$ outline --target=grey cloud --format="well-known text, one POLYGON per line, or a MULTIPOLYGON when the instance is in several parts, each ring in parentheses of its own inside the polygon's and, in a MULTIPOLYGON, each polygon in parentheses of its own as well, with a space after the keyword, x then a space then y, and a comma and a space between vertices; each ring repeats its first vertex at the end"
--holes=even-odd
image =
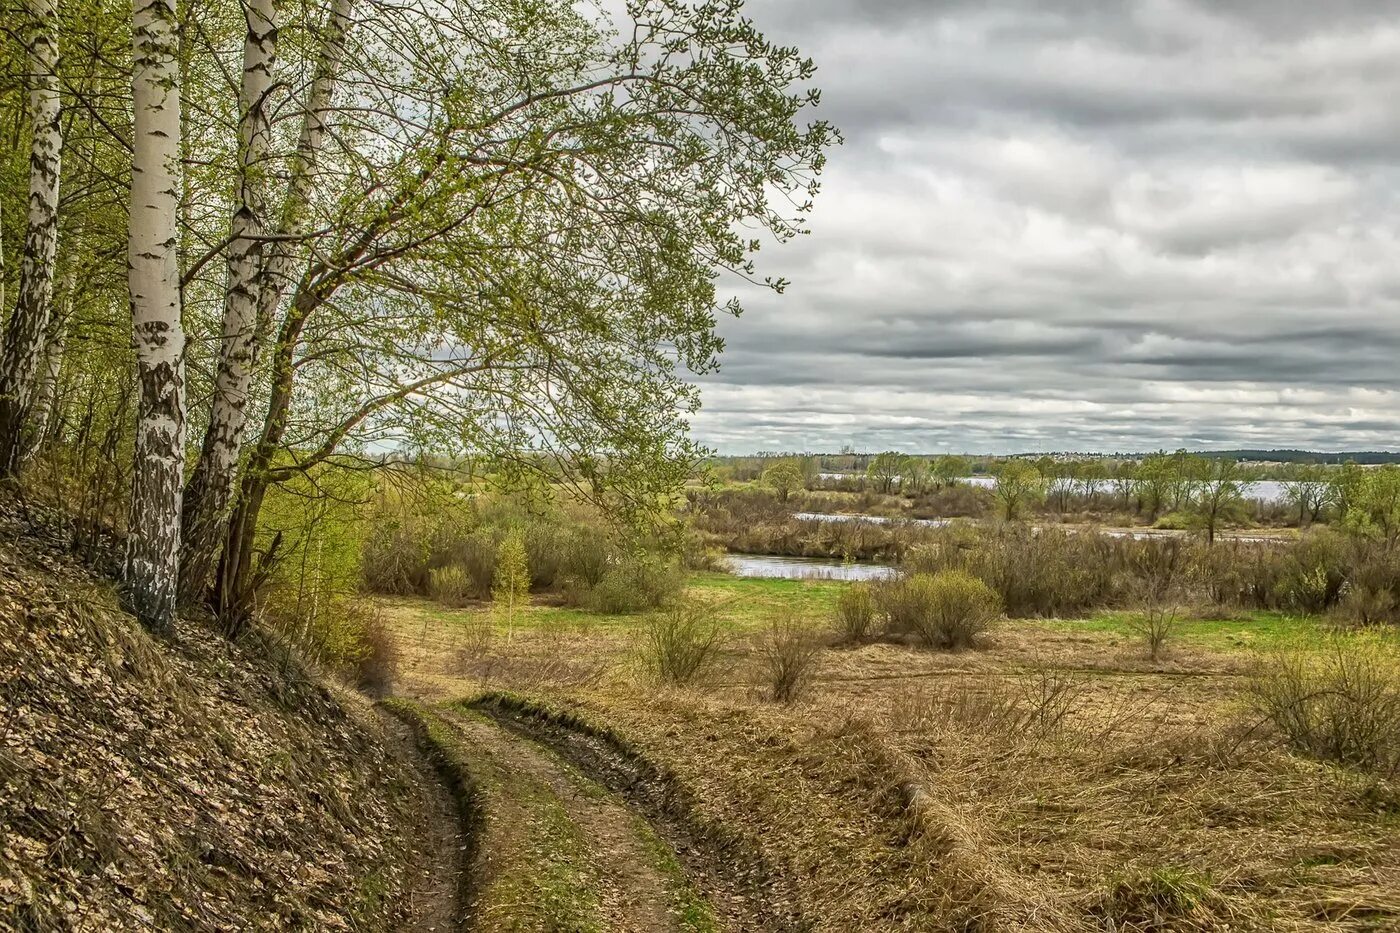
POLYGON ((844 443, 912 449, 1140 448, 1254 443, 1338 447, 1400 446, 1400 108, 1400 26, 1391 3, 1240 0, 1225 5, 1185 0, 890 0, 751 0, 753 18, 776 40, 798 44, 817 59, 825 111, 846 133, 847 145, 834 152, 808 237, 761 256, 766 270, 795 282, 783 297, 728 283, 746 302, 748 313, 721 326, 728 345, 720 372, 702 380, 706 406, 694 423, 698 437, 723 449, 834 448, 844 443))

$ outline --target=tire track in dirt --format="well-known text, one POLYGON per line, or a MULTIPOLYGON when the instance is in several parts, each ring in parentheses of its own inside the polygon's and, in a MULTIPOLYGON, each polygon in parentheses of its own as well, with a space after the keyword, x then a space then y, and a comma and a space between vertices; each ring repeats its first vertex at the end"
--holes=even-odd
POLYGON ((597 785, 548 750, 511 733, 477 714, 441 709, 437 713, 469 751, 482 798, 480 807, 485 823, 479 853, 479 874, 484 883, 476 898, 475 929, 496 929, 496 905, 510 902, 494 896, 491 888, 511 885, 516 874, 537 869, 514 859, 511 854, 532 849, 527 836, 544 820, 539 809, 557 804, 583 843, 574 868, 596 896, 597 929, 629 933, 715 929, 685 910, 684 881, 662 869, 663 855, 644 822, 614 795, 597 785))
POLYGON ((447 933, 461 929, 464 885, 463 854, 468 841, 452 796, 418 746, 410 726, 398 717, 380 709, 379 715, 392 748, 410 767, 415 790, 422 807, 416 828, 418 847, 412 862, 406 916, 399 927, 404 933, 447 933))

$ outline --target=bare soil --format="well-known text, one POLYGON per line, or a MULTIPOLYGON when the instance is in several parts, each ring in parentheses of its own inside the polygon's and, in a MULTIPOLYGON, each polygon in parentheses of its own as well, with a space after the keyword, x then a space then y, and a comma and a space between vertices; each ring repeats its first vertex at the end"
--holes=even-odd
POLYGON ((461 854, 467 844, 455 803, 430 763, 418 748, 408 726, 395 716, 379 711, 390 750, 409 763, 406 773, 412 782, 411 795, 418 803, 412 835, 415 843, 408 866, 405 890, 405 915, 400 928, 405 933, 444 933, 461 929, 465 883, 461 854))

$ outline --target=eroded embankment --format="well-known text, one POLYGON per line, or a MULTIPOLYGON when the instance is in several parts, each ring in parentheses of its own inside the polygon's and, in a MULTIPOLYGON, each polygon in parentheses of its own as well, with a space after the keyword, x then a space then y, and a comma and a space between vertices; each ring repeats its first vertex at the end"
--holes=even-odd
POLYGON ((317 679, 289 655, 254 637, 234 645, 199 621, 181 620, 172 639, 155 639, 118 608, 112 585, 70 559, 62 535, 45 533, 9 501, 0 503, 0 930, 406 929, 413 923, 410 892, 423 887, 418 875, 431 867, 417 848, 422 786, 392 747, 366 703, 317 679))

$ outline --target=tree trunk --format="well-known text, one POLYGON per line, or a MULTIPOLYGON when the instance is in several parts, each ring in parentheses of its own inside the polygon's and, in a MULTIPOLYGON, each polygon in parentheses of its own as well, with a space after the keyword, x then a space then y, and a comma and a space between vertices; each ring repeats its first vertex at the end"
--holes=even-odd
POLYGON ((27 228, 21 264, 18 300, 6 331, 0 363, 0 477, 16 474, 31 443, 29 417, 34 391, 34 382, 43 361, 47 328, 52 309, 54 268, 58 229, 58 210, 62 141, 58 71, 55 0, 26 0, 27 91, 32 130, 27 228))
MULTIPOLYGON (((200 601, 208 596, 221 544, 238 536, 227 533, 228 504, 238 484, 237 472, 245 441, 247 399, 250 393, 253 369, 301 251, 291 238, 305 232, 307 211, 315 181, 316 167, 325 141, 328 111, 342 64, 354 0, 335 0, 323 31, 314 75, 306 97, 297 149, 277 228, 280 238, 261 251, 253 271, 257 278, 244 283, 253 303, 245 307, 240 296, 235 333, 248 335, 235 345, 229 338, 234 288, 234 253, 230 254, 230 305, 226 313, 224 353, 221 357, 215 402, 198 461, 188 487, 184 523, 187 542, 182 556, 183 596, 187 601, 200 601)), ((250 53, 263 47, 254 34, 263 35, 250 10, 245 48, 244 104, 259 97, 248 90, 250 53)), ((265 109, 259 117, 265 134, 267 117, 265 109)), ((219 593, 215 601, 222 607, 226 594, 219 593)))
POLYGON ((201 601, 209 589, 225 515, 233 492, 244 440, 247 401, 252 388, 266 202, 266 167, 271 141, 267 106, 276 54, 277 30, 273 0, 248 0, 243 4, 246 29, 240 96, 239 181, 227 255, 228 276, 220 352, 209 419, 198 460, 185 490, 182 514, 181 599, 186 603, 201 601))
MULTIPOLYGON (((342 65, 355 0, 335 0, 322 33, 316 68, 303 112, 299 139, 277 230, 284 237, 291 238, 306 233, 308 209, 315 183, 317 166, 323 149, 328 126, 327 117, 342 65)), ((281 239, 271 244, 259 287, 258 327, 263 335, 269 330, 283 296, 293 278, 297 258, 300 254, 299 244, 290 239, 281 239)))
POLYGON ((237 503, 229 522, 219 566, 216 602, 220 617, 228 634, 235 638, 246 624, 251 612, 255 583, 252 562, 254 541, 260 512, 270 480, 269 474, 274 456, 284 437, 292 398, 295 356, 306 321, 319 304, 319 298, 313 291, 302 291, 277 337, 271 395, 262 433, 242 477, 237 503))
POLYGON ((37 379, 30 416, 32 428, 28 433, 29 442, 22 454, 21 467, 45 444, 50 441, 56 430, 55 424, 58 411, 57 394, 64 356, 66 350, 68 313, 53 317, 45 341, 43 361, 37 379))
POLYGON ((184 349, 177 249, 180 178, 180 97, 175 0, 135 0, 133 10, 133 155, 128 250, 128 277, 139 390, 133 478, 125 568, 126 597, 131 611, 154 630, 168 632, 173 628, 178 584, 185 430, 184 349))

